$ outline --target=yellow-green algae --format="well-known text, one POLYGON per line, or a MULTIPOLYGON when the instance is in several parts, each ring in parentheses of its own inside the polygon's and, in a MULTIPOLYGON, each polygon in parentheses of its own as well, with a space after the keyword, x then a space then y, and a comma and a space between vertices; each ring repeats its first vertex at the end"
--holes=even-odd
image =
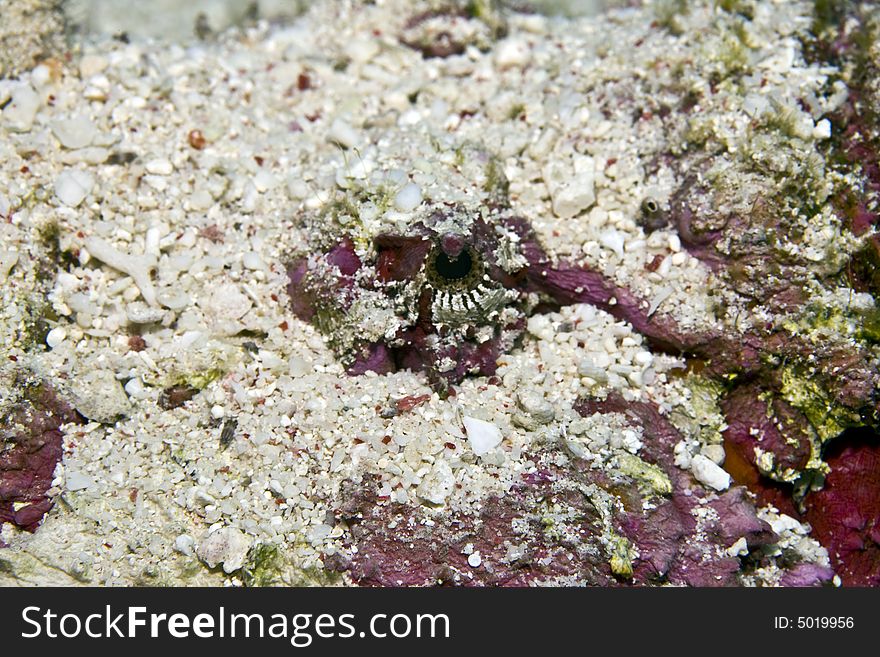
POLYGON ((651 495, 669 495, 672 491, 672 484, 669 478, 663 470, 656 466, 648 463, 637 456, 626 452, 621 452, 616 457, 619 472, 635 480, 641 493, 651 495))
POLYGON ((621 536, 613 536, 607 546, 609 555, 609 562, 612 572, 619 577, 627 578, 631 578, 633 574, 633 568, 632 561, 636 556, 635 551, 631 543, 625 538, 621 536))

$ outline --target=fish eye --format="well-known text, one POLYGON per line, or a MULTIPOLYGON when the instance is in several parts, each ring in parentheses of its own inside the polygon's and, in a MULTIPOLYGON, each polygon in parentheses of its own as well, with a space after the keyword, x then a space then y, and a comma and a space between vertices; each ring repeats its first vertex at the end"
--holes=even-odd
POLYGON ((443 252, 438 253, 434 261, 434 268, 438 276, 449 282, 457 281, 467 277, 473 269, 473 261, 469 252, 465 249, 457 258, 453 259, 443 252))
POLYGON ((656 199, 649 197, 643 199, 640 205, 640 212, 636 219, 637 222, 648 234, 663 227, 667 224, 667 216, 660 204, 656 199))
POLYGON ((480 258, 476 251, 467 245, 454 258, 437 245, 432 251, 428 264, 428 280, 437 287, 446 287, 465 288, 475 286, 482 272, 482 267, 480 258))
POLYGON ((643 200, 641 206, 641 210, 644 214, 649 215, 656 215, 660 210, 659 203, 655 199, 648 197, 643 200))

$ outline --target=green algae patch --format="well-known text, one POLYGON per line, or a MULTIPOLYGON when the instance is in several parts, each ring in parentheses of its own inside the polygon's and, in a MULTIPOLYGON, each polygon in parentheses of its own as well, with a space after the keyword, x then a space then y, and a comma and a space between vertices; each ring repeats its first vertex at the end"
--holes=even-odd
POLYGON ((840 335, 875 344, 880 343, 880 309, 875 305, 869 308, 852 309, 826 305, 811 304, 800 316, 788 319, 781 325, 792 334, 805 336, 814 343, 824 340, 829 336, 840 335))
POLYGON ((609 563, 612 573, 616 576, 629 579, 633 576, 633 567, 632 563, 636 555, 635 551, 632 545, 626 538, 614 535, 610 540, 607 546, 609 557, 609 563))
POLYGON ((627 452, 621 452, 617 457, 618 471, 636 481, 641 493, 651 495, 667 495, 671 493, 673 488, 670 479, 663 470, 656 466, 648 463, 636 456, 627 452))
POLYGON ((278 547, 271 544, 259 544, 252 549, 248 560, 242 571, 244 584, 249 587, 265 587, 278 585, 283 583, 282 576, 284 561, 278 547))
POLYGON ((722 382, 711 380, 696 373, 689 373, 681 382, 682 386, 691 393, 686 403, 674 406, 669 415, 670 420, 674 426, 686 435, 696 437, 703 445, 718 444, 723 442, 722 431, 726 426, 726 419, 719 403, 725 391, 725 387, 722 382))
POLYGON ((252 548, 242 569, 242 581, 246 587, 301 586, 337 586, 342 584, 342 578, 340 574, 320 568, 298 568, 291 564, 280 547, 274 544, 262 543, 252 548))
POLYGON ((858 415, 834 403, 823 388, 814 380, 793 366, 784 366, 781 371, 781 394, 784 399, 804 414, 816 432, 820 445, 842 433, 844 429, 859 422, 858 415))
POLYGON ((219 366, 210 368, 176 375, 173 379, 173 385, 181 385, 190 387, 198 390, 202 390, 215 381, 221 378, 229 368, 219 366))
POLYGON ((144 378, 145 384, 165 389, 175 386, 181 386, 201 391, 222 378, 235 367, 240 358, 241 349, 228 344, 212 341, 205 347, 188 352, 183 359, 166 365, 168 369, 167 373, 146 372, 144 378))

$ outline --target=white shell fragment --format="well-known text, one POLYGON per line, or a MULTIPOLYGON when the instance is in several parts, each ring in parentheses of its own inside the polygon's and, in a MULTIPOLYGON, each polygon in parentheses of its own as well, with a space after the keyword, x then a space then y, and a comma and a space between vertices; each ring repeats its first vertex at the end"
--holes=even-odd
POLYGON ((246 557, 251 545, 250 539, 241 530, 231 527, 224 527, 207 536, 199 545, 197 549, 197 556, 211 568, 222 564, 224 572, 231 573, 241 568, 244 564, 246 557))
POLYGON ((463 416, 463 422, 471 448, 474 453, 479 456, 487 454, 500 444, 502 440, 502 435, 500 429, 492 423, 468 416, 463 416))
POLYGON ((91 237, 85 239, 85 246, 89 253, 109 266, 131 276, 146 302, 151 305, 156 305, 157 301, 155 290, 151 280, 151 271, 155 264, 155 257, 147 255, 135 256, 123 254, 101 238, 91 237))

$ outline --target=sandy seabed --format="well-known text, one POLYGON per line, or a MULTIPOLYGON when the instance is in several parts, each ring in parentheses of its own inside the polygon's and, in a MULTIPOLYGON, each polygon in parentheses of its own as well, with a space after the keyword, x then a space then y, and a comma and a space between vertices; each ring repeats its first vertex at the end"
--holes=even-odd
MULTIPOLYGON (((775 584, 837 581, 838 564, 814 536, 802 510, 746 491, 744 470, 725 469, 725 433, 733 424, 724 387, 694 365, 687 342, 668 341, 663 325, 680 335, 743 335, 800 321, 797 335, 815 336, 802 311, 784 310, 739 285, 718 263, 736 252, 738 235, 700 242, 673 220, 684 189, 714 196, 712 211, 754 215, 755 198, 796 179, 802 204, 787 204, 792 229, 777 236, 779 249, 797 261, 802 310, 814 304, 849 315, 874 309, 872 294, 828 281, 863 245, 831 203, 833 189, 848 182, 825 162, 833 115, 848 95, 833 66, 807 61, 802 35, 813 26, 812 2, 748 3, 748 14, 700 2, 677 14, 668 2, 573 19, 487 8, 476 16, 423 2, 318 2, 291 23, 238 28, 186 45, 107 37, 83 39, 72 52, 0 82, 0 374, 7 446, 0 492, 0 584, 184 585, 345 584, 775 584), (499 346, 489 364, 466 361, 463 351, 352 376, 368 343, 401 350, 400 333, 414 323, 423 289, 439 290, 429 259, 389 286, 380 267, 394 267, 409 242, 379 263, 382 235, 419 236, 425 242, 451 233, 468 240, 477 221, 506 248, 473 255, 517 278, 491 312, 450 311, 464 341, 499 346), (591 271, 611 290, 595 302, 582 287, 543 287, 524 248, 534 238, 547 271, 591 271), (289 287, 292 263, 304 263, 302 288, 289 287), (505 217, 516 217, 531 233, 516 233, 505 217), (331 253, 342 244, 352 271, 331 253), (12 451, 29 440, 26 458, 12 451)), ((758 434, 794 430, 754 414, 752 461, 760 475, 789 486, 806 472, 827 473, 820 446, 847 425, 829 410, 830 425, 812 418, 803 399, 780 384, 779 400, 810 418, 802 461, 782 464, 758 434)), ((827 343, 858 346, 873 369, 877 352, 843 319, 827 343)))

